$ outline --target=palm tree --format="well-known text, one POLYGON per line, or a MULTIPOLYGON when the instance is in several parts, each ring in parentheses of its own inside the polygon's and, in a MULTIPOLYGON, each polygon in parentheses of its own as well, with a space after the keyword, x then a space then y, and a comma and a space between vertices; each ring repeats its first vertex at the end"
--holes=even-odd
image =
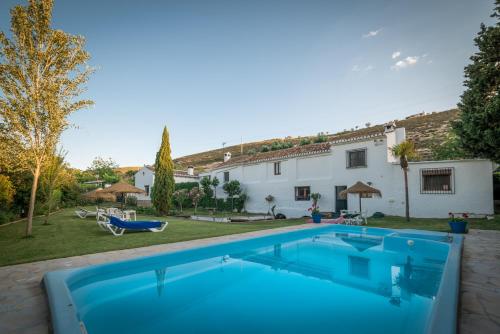
POLYGON ((404 176, 405 196, 405 208, 406 220, 408 221, 410 220, 409 209, 409 202, 408 179, 408 161, 414 159, 419 158, 417 153, 413 141, 406 140, 396 145, 391 149, 394 156, 399 158, 401 168, 402 168, 404 176))

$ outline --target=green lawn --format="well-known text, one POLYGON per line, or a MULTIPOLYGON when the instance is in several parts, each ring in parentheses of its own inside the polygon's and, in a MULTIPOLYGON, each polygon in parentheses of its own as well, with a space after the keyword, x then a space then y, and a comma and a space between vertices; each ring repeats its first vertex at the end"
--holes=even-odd
MULTIPOLYGON (((0 266, 28 262, 115 250, 204 238, 302 224, 305 219, 296 219, 243 223, 220 223, 193 221, 186 219, 169 217, 165 218, 146 216, 139 216, 138 219, 148 219, 169 220, 169 225, 164 232, 160 233, 141 232, 127 233, 120 237, 115 237, 101 230, 97 225, 94 218, 83 219, 77 218, 74 214, 74 209, 65 209, 53 215, 48 226, 44 226, 40 218, 35 219, 33 229, 34 238, 23 238, 25 223, 21 222, 0 228, 0 266)), ((381 219, 369 219, 369 226, 393 228, 410 228, 443 231, 449 231, 446 219, 412 219, 410 223, 406 223, 402 217, 386 217, 381 219)), ((471 220, 471 228, 500 230, 500 216, 497 215, 494 220, 471 220)))

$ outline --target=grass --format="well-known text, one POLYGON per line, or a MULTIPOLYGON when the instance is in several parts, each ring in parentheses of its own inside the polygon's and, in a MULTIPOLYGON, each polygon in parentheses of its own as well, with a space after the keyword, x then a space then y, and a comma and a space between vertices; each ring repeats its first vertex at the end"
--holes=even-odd
POLYGON ((41 216, 33 220, 33 238, 24 238, 25 222, 21 222, 2 227, 0 227, 0 266, 57 258, 102 252, 106 251, 124 249, 205 238, 302 224, 304 219, 266 221, 245 223, 233 223, 229 224, 195 221, 181 218, 167 217, 157 217, 138 215, 137 219, 158 220, 167 220, 169 224, 165 231, 160 233, 140 232, 126 232, 122 237, 115 237, 103 231, 97 225, 94 218, 81 219, 75 216, 74 209, 65 209, 50 217, 50 225, 43 225, 41 216))
MULTIPOLYGON (((172 217, 155 217, 138 215, 138 219, 148 219, 169 220, 169 225, 165 231, 161 233, 138 232, 134 233, 126 233, 120 237, 115 237, 101 230, 97 225, 94 218, 82 219, 76 217, 73 209, 65 209, 51 216, 50 225, 42 225, 42 218, 34 219, 33 238, 24 238, 25 223, 21 222, 2 227, 0 227, 0 266, 94 253, 190 240, 275 228, 300 224, 304 223, 304 219, 296 219, 227 224, 223 223, 204 222, 172 217)), ((398 228, 409 228, 440 231, 449 231, 446 219, 419 219, 413 218, 409 224, 402 217, 386 217, 379 219, 369 219, 369 226, 375 227, 398 228)), ((470 228, 500 230, 500 216, 496 215, 494 220, 470 220, 470 228)))

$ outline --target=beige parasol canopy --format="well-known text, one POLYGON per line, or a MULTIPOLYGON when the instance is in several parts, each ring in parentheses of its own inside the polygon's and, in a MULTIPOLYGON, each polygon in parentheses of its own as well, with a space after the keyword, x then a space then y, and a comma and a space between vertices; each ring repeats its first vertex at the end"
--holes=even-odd
POLYGON ((124 206, 125 198, 125 194, 136 193, 145 193, 145 191, 141 189, 131 185, 127 183, 120 182, 120 183, 113 184, 112 186, 106 188, 101 191, 102 193, 117 194, 121 194, 122 198, 122 207, 124 206))
POLYGON ((349 193, 354 194, 358 194, 359 196, 359 210, 361 213, 361 201, 362 195, 373 194, 380 196, 381 196, 381 192, 377 189, 370 186, 360 181, 358 181, 352 186, 342 191, 342 192, 338 195, 347 197, 348 192, 349 193))
POLYGON ((116 196, 114 194, 110 193, 104 193, 103 194, 102 189, 97 189, 93 190, 83 194, 82 196, 90 200, 94 200, 101 199, 105 201, 114 201, 116 200, 116 196))

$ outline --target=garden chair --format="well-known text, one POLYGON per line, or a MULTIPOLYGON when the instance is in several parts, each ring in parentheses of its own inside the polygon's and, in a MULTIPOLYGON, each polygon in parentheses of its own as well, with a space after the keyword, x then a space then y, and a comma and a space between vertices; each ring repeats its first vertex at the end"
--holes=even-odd
POLYGON ((75 213, 79 218, 84 219, 88 217, 94 217, 97 215, 97 211, 93 211, 87 210, 83 208, 77 208, 79 209, 75 211, 75 213))

